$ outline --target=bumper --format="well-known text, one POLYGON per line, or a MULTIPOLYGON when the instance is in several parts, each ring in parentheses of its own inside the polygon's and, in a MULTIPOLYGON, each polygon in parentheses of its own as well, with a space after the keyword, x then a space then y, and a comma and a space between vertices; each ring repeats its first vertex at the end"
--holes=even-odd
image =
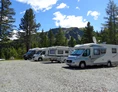
POLYGON ((38 57, 33 56, 32 60, 33 59, 34 60, 38 60, 38 57))
POLYGON ((76 63, 78 62, 74 62, 71 60, 67 60, 66 63, 67 65, 72 66, 77 66, 80 65, 76 63))

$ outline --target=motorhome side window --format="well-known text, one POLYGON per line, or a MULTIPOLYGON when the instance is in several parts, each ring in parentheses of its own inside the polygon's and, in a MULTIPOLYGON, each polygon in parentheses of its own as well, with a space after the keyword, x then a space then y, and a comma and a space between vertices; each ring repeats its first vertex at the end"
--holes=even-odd
POLYGON ((35 50, 31 52, 34 54, 37 52, 35 50))
POLYGON ((58 54, 63 54, 63 50, 58 50, 58 54))
POLYGON ((100 49, 94 49, 94 55, 100 55, 100 49))
POLYGON ((42 55, 45 55, 45 51, 44 52, 43 50, 42 55))
POLYGON ((66 54, 70 53, 68 52, 70 51, 65 51, 66 54))
POLYGON ((83 54, 84 58, 85 57, 90 55, 90 49, 86 49, 83 54))
POLYGON ((101 54, 105 54, 106 52, 106 48, 102 48, 101 50, 101 54))
POLYGON ((116 48, 112 48, 112 53, 117 53, 117 49, 116 48))
POLYGON ((56 49, 51 49, 50 52, 50 54, 55 54, 56 53, 56 49))

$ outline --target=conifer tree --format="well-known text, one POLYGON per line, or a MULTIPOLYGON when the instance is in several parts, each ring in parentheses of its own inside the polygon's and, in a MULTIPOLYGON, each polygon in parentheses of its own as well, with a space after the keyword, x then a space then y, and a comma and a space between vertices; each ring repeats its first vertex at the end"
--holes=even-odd
POLYGON ((111 44, 116 44, 116 36, 118 33, 117 31, 118 27, 118 7, 115 3, 114 0, 109 0, 109 4, 108 2, 106 10, 107 17, 105 17, 103 18, 107 21, 105 22, 107 23, 103 24, 104 28, 107 28, 108 30, 108 34, 109 38, 108 36, 109 42, 111 44), (112 39, 109 39, 110 38, 112 39))
POLYGON ((55 42, 55 38, 53 33, 51 29, 50 28, 48 36, 49 40, 49 46, 53 46, 55 42))
POLYGON ((94 41, 92 40, 93 34, 93 26, 90 25, 90 22, 88 22, 87 25, 87 27, 85 27, 84 34, 82 38, 82 43, 92 43, 94 41))
POLYGON ((38 28, 40 27, 40 23, 36 23, 35 19, 35 15, 32 9, 30 8, 31 9, 27 9, 22 19, 21 18, 21 22, 19 26, 20 26, 20 30, 21 28, 24 32, 25 30, 24 41, 25 45, 26 43, 26 50, 28 51, 30 49, 31 45, 31 38, 32 34, 37 32, 38 28))
POLYGON ((65 44, 65 37, 64 32, 63 32, 61 27, 59 27, 59 30, 56 36, 56 45, 60 46, 65 44))
POLYGON ((5 39, 6 37, 7 35, 8 37, 8 32, 12 31, 13 27, 14 27, 13 22, 14 24, 15 20, 13 17, 15 14, 14 9, 10 7, 12 3, 11 4, 10 0, 1 0, 0 3, 0 39, 5 39))

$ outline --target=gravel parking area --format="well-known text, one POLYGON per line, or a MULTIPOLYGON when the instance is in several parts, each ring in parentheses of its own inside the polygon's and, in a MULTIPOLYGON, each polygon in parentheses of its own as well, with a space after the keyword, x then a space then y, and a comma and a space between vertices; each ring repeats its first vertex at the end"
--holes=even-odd
POLYGON ((78 68, 69 68, 66 64, 62 63, 51 63, 46 61, 40 62, 34 62, 28 61, 21 60, 17 61, 0 61, 0 92, 118 92, 118 67, 107 68, 101 67, 91 67, 82 70, 78 68))

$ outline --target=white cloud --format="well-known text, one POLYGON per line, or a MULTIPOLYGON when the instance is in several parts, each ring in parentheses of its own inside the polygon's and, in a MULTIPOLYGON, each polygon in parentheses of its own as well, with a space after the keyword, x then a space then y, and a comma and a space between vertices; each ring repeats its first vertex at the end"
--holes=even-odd
POLYGON ((94 17, 94 20, 97 20, 99 15, 100 15, 100 13, 96 11, 88 11, 87 14, 88 17, 90 15, 94 17))
POLYGON ((5 21, 9 19, 7 16, 3 16, 2 20, 3 19, 5 21))
POLYGON ((19 32, 17 30, 14 30, 11 32, 15 34, 19 32))
POLYGON ((18 39, 17 35, 18 37, 18 31, 17 30, 13 30, 12 33, 12 37, 9 37, 10 40, 14 40, 18 39))
POLYGON ((20 12, 20 14, 24 14, 26 12, 24 11, 22 12, 20 12))
POLYGON ((20 30, 18 31, 22 33, 26 31, 20 30))
POLYGON ((79 2, 80 0, 77 1, 79 2))
POLYGON ((68 8, 70 7, 68 6, 64 3, 61 3, 60 5, 56 7, 57 9, 68 8))
POLYGON ((58 28, 58 26, 69 28, 70 27, 79 27, 77 28, 85 27, 86 26, 88 21, 87 22, 85 18, 84 20, 82 16, 68 15, 69 16, 65 15, 64 15, 59 12, 56 12, 52 15, 56 16, 52 19, 55 20, 55 24, 58 28))
POLYGON ((16 34, 13 35, 13 36, 8 39, 12 40, 17 40, 18 39, 16 34))
POLYGON ((56 4, 58 0, 15 0, 22 3, 25 3, 29 5, 36 11, 40 10, 43 11, 43 12, 52 8, 52 6, 56 4))
POLYGON ((78 8, 77 6, 76 9, 80 10, 79 6, 78 8))

